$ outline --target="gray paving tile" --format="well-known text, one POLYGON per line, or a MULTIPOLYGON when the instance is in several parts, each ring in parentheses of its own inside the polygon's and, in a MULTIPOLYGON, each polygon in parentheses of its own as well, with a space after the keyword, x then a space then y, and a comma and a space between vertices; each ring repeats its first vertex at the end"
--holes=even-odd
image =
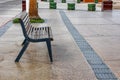
MULTIPOLYGON (((77 43, 77 41, 76 42, 78 45, 78 46, 81 50, 83 53, 83 54, 88 62, 91 66, 98 80, 106 79, 117 80, 117 78, 106 65, 102 60, 97 54, 98 53, 94 52, 93 48, 90 46, 88 45, 84 46, 86 45, 82 46, 84 45, 80 45, 82 43, 77 43), (94 65, 101 65, 103 66, 100 68, 97 66, 96 67, 95 69, 93 66, 94 65), (89 53, 89 55, 85 53, 86 51, 87 49, 87 53, 89 53), (92 51, 94 53, 91 54, 92 51), (106 67, 103 69, 102 67, 106 67), (90 51, 90 53, 88 52, 90 51)), ((79 34, 80 37, 81 35, 79 33, 75 28, 72 27, 74 27, 63 11, 60 11, 61 16, 63 20, 66 25, 66 26, 72 35, 73 37, 76 41, 76 39, 80 40, 82 37, 80 39, 79 37, 77 38, 77 37, 74 38, 74 36, 77 36, 75 35, 78 34, 79 34), (76 33, 76 34, 75 34, 75 31, 76 33)), ((84 43, 88 44, 85 40, 84 43)), ((85 38, 81 39, 83 40, 85 38)))

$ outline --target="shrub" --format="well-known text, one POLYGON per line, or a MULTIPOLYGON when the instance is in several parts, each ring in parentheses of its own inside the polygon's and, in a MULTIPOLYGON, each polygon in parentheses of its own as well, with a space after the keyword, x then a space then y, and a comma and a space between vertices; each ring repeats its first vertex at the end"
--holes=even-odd
MULTIPOLYGON (((37 19, 32 18, 31 20, 30 18, 30 22, 33 23, 44 23, 44 19, 39 18, 37 19)), ((19 20, 19 18, 15 18, 13 21, 13 23, 20 23, 19 20)))
POLYGON ((31 21, 29 22, 34 23, 43 23, 44 21, 45 20, 40 18, 36 19, 33 18, 29 20, 31 21))
POLYGON ((14 20, 13 18, 13 23, 19 23, 19 18, 15 18, 14 20))

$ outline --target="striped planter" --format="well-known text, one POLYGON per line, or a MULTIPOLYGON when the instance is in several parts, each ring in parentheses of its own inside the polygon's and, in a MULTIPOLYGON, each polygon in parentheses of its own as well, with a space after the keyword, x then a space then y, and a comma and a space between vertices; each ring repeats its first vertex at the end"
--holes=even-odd
POLYGON ((54 0, 49 0, 49 2, 54 2, 54 0))
POLYGON ((66 0, 62 0, 62 3, 66 3, 66 0))
POLYGON ((58 3, 54 2, 50 2, 49 4, 49 8, 52 9, 56 9, 56 4, 58 3))
POLYGON ((68 3, 68 10, 75 10, 75 3, 68 3))
POLYGON ((88 11, 95 11, 96 9, 96 4, 88 4, 88 11))
POLYGON ((80 3, 81 1, 82 0, 77 0, 77 3, 80 3))

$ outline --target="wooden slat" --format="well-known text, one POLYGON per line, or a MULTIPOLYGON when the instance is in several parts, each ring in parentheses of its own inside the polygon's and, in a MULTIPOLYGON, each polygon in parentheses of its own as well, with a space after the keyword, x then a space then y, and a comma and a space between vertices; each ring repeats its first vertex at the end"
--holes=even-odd
POLYGON ((25 12, 21 18, 23 20, 24 26, 26 30, 26 33, 30 38, 35 39, 49 38, 51 38, 52 41, 53 37, 51 27, 44 27, 36 28, 32 26, 30 22, 29 15, 26 13, 25 12))
POLYGON ((30 34, 32 30, 32 27, 31 24, 28 30, 26 30, 28 35, 30 34))

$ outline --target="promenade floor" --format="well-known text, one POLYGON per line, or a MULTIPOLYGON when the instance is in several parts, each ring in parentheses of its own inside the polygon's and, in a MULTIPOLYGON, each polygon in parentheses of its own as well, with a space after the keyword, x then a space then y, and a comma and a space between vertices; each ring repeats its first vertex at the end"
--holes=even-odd
MULTIPOLYGON (((31 43, 28 47, 21 59, 19 63, 15 63, 14 61, 15 59, 22 47, 21 44, 24 39, 20 25, 21 24, 14 24, 11 22, 9 22, 3 26, 0 27, 0 30, 5 27, 9 27, 2 30, 6 32, 0 36, 0 80, 119 80, 120 78, 120 33, 120 22, 119 24, 120 18, 120 10, 107 11, 101 12, 99 6, 96 11, 90 12, 92 11, 82 10, 78 9, 73 11, 64 9, 58 8, 60 9, 54 9, 42 8, 39 4, 39 14, 41 18, 45 19, 45 23, 38 24, 32 24, 36 27, 43 26, 51 26, 53 34, 54 40, 53 42, 52 40, 53 61, 52 65, 49 60, 47 48, 46 43, 31 43), (76 30, 79 34, 77 37, 80 35, 85 40, 83 41, 89 44, 91 49, 95 51, 96 55, 98 55, 103 62, 101 63, 106 65, 107 67, 115 77, 114 78, 105 74, 110 74, 107 72, 103 74, 97 75, 96 76, 95 68, 91 65, 89 61, 84 54, 85 53, 83 52, 88 50, 83 50, 80 48, 78 43, 71 32, 71 31, 67 26, 67 25, 71 24, 73 28, 73 30, 76 30), (67 17, 65 21, 63 17, 67 17), (68 22, 66 26, 66 24, 67 20, 68 22), (63 16, 61 15, 64 14, 63 16), (103 78, 98 78, 101 77, 103 78)), ((7 19, 8 21, 21 12, 20 6, 18 7, 13 9, 4 14, 1 13, 0 16, 4 17, 7 13, 8 18, 10 15, 10 18, 7 19)), ((0 24, 4 25, 2 24, 3 19, 0 19, 0 24)), ((96 64, 100 63, 96 61, 95 64, 96 64)), ((98 70, 99 74, 100 70, 98 70)))

